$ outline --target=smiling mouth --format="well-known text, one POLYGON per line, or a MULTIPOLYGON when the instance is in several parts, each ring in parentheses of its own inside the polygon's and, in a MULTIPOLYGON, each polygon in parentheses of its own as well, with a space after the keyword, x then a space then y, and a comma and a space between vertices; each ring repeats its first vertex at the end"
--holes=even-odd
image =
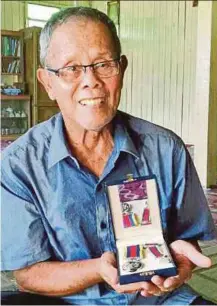
POLYGON ((103 98, 94 98, 92 99, 84 99, 78 102, 82 105, 85 106, 96 106, 101 104, 105 101, 104 100, 103 98))

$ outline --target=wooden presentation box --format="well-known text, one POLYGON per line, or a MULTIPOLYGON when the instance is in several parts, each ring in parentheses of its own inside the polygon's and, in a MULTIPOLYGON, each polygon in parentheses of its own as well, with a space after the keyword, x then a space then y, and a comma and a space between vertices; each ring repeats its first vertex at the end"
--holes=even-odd
POLYGON ((120 284, 124 284, 149 280, 155 275, 159 275, 164 277, 175 276, 177 272, 175 264, 163 236, 160 214, 157 186, 155 177, 149 177, 129 178, 125 180, 112 182, 111 184, 107 184, 107 191, 111 212, 116 241, 119 277, 120 284))

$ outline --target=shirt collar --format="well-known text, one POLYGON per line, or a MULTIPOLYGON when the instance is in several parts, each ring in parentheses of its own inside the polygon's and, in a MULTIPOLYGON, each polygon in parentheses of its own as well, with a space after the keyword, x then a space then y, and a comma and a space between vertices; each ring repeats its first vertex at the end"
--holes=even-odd
MULTIPOLYGON (((48 168, 50 168, 58 162, 63 159, 71 155, 69 148, 68 148, 64 133, 64 127, 63 118, 60 112, 56 117, 56 119, 53 134, 51 140, 49 151, 48 168)), ((114 137, 115 147, 116 151, 122 151, 131 154, 137 158, 139 158, 139 154, 128 132, 127 127, 120 112, 119 111, 114 119, 114 137)))
POLYGON ((116 116, 114 119, 114 127, 115 125, 114 133, 114 137, 115 147, 117 151, 122 151, 131 154, 137 158, 139 158, 139 153, 130 135, 128 130, 129 128, 127 122, 126 123, 123 117, 125 115, 118 111, 116 116))
POLYGON ((62 115, 60 112, 56 117, 55 125, 51 139, 49 151, 48 164, 48 168, 50 168, 58 162, 63 159, 71 155, 69 149, 68 149, 64 133, 64 125, 62 115))

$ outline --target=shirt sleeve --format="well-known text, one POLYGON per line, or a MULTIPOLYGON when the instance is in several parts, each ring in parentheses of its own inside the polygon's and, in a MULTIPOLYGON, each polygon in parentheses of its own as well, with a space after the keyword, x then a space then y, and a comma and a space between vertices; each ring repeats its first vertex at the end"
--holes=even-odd
POLYGON ((173 167, 174 183, 174 190, 172 202, 172 207, 170 219, 169 240, 172 241, 179 239, 190 240, 209 240, 216 239, 217 235, 215 227, 209 208, 206 198, 193 162, 188 151, 183 143, 181 141, 176 148, 174 155, 173 167))
MULTIPOLYGON (((40 261, 44 261, 51 257, 50 246, 42 220, 41 216, 28 193, 28 189, 22 181, 18 177, 11 177, 2 169, 1 200, 2 207, 1 210, 2 236, 1 234, 2 241, 1 250, 1 270, 16 270, 33 264, 40 261)), ((8 169, 10 174, 10 170, 8 169)))

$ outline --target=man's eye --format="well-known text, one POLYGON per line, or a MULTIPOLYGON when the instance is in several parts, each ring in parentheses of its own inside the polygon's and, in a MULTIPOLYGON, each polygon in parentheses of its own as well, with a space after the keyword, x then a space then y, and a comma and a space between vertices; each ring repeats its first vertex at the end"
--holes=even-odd
POLYGON ((103 62, 101 63, 99 63, 95 66, 98 68, 106 68, 110 66, 109 63, 103 62))
POLYGON ((66 70, 69 72, 74 72, 78 71, 78 67, 76 66, 68 66, 70 67, 66 67, 66 70))

